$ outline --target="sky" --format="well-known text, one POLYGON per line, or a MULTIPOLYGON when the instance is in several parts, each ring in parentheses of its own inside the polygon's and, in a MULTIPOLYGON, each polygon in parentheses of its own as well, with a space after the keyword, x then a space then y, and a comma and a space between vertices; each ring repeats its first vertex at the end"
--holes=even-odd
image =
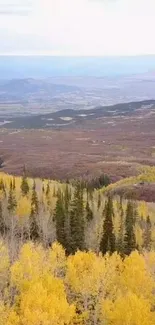
POLYGON ((155 43, 154 39, 155 23, 155 0, 0 0, 0 54, 15 55, 47 55, 96 56, 119 55, 132 55, 155 54, 155 43))

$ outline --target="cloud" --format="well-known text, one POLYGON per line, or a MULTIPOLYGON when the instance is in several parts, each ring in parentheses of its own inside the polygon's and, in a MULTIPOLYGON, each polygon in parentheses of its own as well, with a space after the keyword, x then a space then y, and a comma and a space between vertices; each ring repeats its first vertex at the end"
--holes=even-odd
POLYGON ((0 15, 16 15, 28 15, 32 10, 32 2, 28 0, 15 1, 11 0, 0 0, 0 15))
POLYGON ((155 0, 60 0, 0 0, 0 45, 1 53, 45 53, 51 53, 86 55, 125 55, 136 54, 155 53, 155 44, 153 40, 152 34, 155 29, 155 0))

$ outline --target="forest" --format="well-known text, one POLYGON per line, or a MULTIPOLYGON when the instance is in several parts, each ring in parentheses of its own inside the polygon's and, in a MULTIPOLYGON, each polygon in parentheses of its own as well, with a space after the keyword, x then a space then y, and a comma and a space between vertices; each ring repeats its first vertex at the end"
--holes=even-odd
MULTIPOLYGON (((108 185, 108 179, 103 177, 90 183, 80 180, 69 181, 65 183, 43 179, 32 179, 27 177, 25 170, 22 177, 16 177, 0 172, 0 310, 0 325, 72 325, 76 324, 83 325, 91 324, 96 325, 155 325, 155 251, 155 204, 142 201, 137 201, 113 194, 113 190, 118 184, 108 185), (101 188, 102 182, 105 186, 101 188)), ((154 167, 148 169, 144 174, 149 182, 154 176, 154 167)), ((142 181, 142 177, 137 176, 134 182, 142 181)), ((133 182, 133 178, 125 180, 128 183, 133 182)))

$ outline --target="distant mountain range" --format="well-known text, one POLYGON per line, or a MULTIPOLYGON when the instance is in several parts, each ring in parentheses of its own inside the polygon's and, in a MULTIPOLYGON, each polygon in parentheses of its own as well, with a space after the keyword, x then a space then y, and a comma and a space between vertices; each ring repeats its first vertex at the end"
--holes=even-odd
POLYGON ((109 118, 110 122, 107 123, 115 124, 116 119, 126 118, 131 117, 139 117, 150 114, 155 114, 155 100, 144 100, 146 101, 118 104, 110 106, 97 107, 93 109, 86 109, 78 110, 67 109, 52 113, 48 114, 41 114, 41 115, 17 117, 8 119, 0 118, 0 128, 15 129, 53 129, 68 128, 85 127, 87 128, 96 127, 104 122, 104 118, 109 118))
POLYGON ((39 78, 59 76, 109 76, 130 75, 134 74, 145 73, 149 71, 155 71, 155 55, 145 55, 147 56, 115 57, 71 57, 37 56, 0 56, 0 79, 23 78, 27 78, 32 77, 39 78))

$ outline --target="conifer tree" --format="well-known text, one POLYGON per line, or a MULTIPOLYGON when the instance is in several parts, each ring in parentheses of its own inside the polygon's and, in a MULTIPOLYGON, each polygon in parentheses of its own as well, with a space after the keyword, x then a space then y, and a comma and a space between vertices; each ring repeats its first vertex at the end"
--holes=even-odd
POLYGON ((101 196, 100 191, 98 195, 98 200, 97 204, 98 208, 99 209, 101 205, 101 196))
POLYGON ((57 194, 57 199, 55 211, 55 215, 54 213, 56 224, 56 234, 57 240, 63 247, 67 249, 66 235, 65 230, 65 209, 63 199, 63 197, 60 189, 57 194))
POLYGON ((16 210, 17 204, 16 199, 13 189, 12 182, 11 180, 10 185, 8 200, 8 207, 7 205, 8 210, 10 213, 14 212, 15 208, 16 210))
POLYGON ((14 176, 12 186, 12 187, 14 191, 16 187, 16 183, 15 178, 14 176))
POLYGON ((120 219, 119 230, 118 235, 117 246, 117 250, 122 256, 124 252, 124 225, 123 210, 122 205, 120 205, 120 219))
POLYGON ((104 254, 107 252, 113 253, 115 250, 115 238, 113 226, 113 219, 114 215, 113 204, 111 196, 109 196, 107 201, 105 205, 105 208, 103 214, 105 218, 104 220, 103 227, 103 231, 102 238, 100 244, 100 251, 104 254))
POLYGON ((3 216, 2 203, 0 200, 0 234, 3 236, 5 232, 5 224, 3 216))
POLYGON ((136 249, 136 240, 134 230, 136 218, 135 217, 136 213, 135 212, 133 204, 131 201, 128 201, 127 206, 126 212, 125 227, 124 244, 124 252, 126 255, 130 255, 131 252, 136 249))
POLYGON ((88 222, 92 221, 93 217, 93 213, 89 205, 89 203, 87 199, 86 210, 86 218, 88 222))
POLYGON ((13 183, 11 179, 10 182, 10 190, 13 190, 13 183))
POLYGON ((31 207, 32 211, 33 210, 36 215, 38 214, 39 209, 39 205, 38 198, 36 190, 36 185, 35 181, 34 181, 32 189, 31 205, 31 207))
POLYGON ((70 234, 71 238, 70 243, 70 253, 74 253, 73 254, 79 249, 79 250, 83 250, 84 248, 84 227, 85 229, 84 216, 83 197, 83 189, 81 186, 80 182, 78 182, 75 186, 75 190, 73 199, 71 204, 70 219, 70 234))
POLYGON ((40 234, 39 233, 39 227, 37 221, 37 217, 39 210, 39 204, 36 189, 36 185, 34 180, 32 191, 31 206, 30 223, 30 238, 34 240, 36 240, 38 239, 40 234))
POLYGON ((46 189, 46 197, 48 197, 50 193, 50 186, 48 181, 46 189))
POLYGON ((25 175, 23 175, 21 185, 21 191, 23 196, 26 196, 29 192, 29 185, 27 179, 25 175))
POLYGON ((151 237, 152 233, 151 235, 151 230, 152 226, 151 221, 149 216, 147 216, 146 224, 145 227, 143 235, 143 247, 147 250, 149 251, 151 249, 151 245, 152 241, 151 237))
POLYGON ((46 194, 47 204, 49 208, 51 203, 50 196, 50 186, 48 181, 46 189, 46 194))

